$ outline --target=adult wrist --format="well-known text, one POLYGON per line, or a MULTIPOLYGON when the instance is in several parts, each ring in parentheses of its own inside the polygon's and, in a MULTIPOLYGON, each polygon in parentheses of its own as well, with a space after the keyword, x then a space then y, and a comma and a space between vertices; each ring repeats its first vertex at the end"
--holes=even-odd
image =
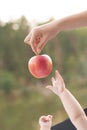
POLYGON ((50 35, 50 39, 49 40, 57 35, 60 31, 60 26, 58 21, 55 20, 51 22, 47 24, 46 24, 48 31, 49 29, 50 35))
POLYGON ((58 20, 56 20, 54 21, 52 26, 55 33, 56 36, 60 31, 61 33, 62 27, 62 25, 60 21, 58 20))
POLYGON ((56 23, 57 33, 58 33, 64 30, 63 25, 64 27, 64 23, 63 19, 59 19, 61 20, 57 20, 56 23))

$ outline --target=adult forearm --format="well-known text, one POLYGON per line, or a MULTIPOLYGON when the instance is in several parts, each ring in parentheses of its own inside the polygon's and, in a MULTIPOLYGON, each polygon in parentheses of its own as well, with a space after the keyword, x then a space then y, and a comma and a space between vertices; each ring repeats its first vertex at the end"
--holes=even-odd
POLYGON ((59 20, 58 22, 58 26, 60 26, 60 30, 62 31, 63 30, 68 30, 78 28, 87 26, 87 11, 85 11, 83 12, 69 16, 59 20))
MULTIPOLYGON (((78 28, 85 27, 87 26, 87 11, 83 12, 76 14, 65 17, 58 20, 55 20, 45 25, 45 29, 46 27, 47 29, 50 33, 50 39, 55 36, 60 32, 65 30, 69 30, 78 28)), ((44 25, 43 26, 44 28, 44 25)))

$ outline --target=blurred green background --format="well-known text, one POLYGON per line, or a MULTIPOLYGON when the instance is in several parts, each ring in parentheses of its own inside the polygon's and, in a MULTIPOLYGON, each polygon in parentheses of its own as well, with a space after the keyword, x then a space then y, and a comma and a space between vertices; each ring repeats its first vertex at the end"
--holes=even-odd
MULTIPOLYGON (((65 81, 66 86, 72 93, 77 99, 79 101, 83 108, 87 107, 87 52, 87 29, 85 28, 63 32, 62 32, 55 37, 55 38, 48 42, 41 53, 42 54, 47 54, 52 58, 53 62, 53 68, 52 72, 49 76, 49 77, 42 79, 37 79, 32 76, 28 70, 27 64, 29 59, 34 55, 35 55, 32 51, 29 45, 24 44, 24 39, 29 32, 31 28, 31 26, 25 17, 24 16, 14 21, 10 21, 6 23, 0 22, 0 130, 38 130, 39 126, 38 121, 40 116, 43 115, 52 114, 53 116, 53 125, 57 123, 62 121, 68 117, 63 107, 61 102, 58 97, 44 87, 52 82, 51 81, 50 78, 55 75, 54 74, 55 69, 58 69, 65 81)), ((38 23, 37 26, 43 24, 45 23, 38 23)))

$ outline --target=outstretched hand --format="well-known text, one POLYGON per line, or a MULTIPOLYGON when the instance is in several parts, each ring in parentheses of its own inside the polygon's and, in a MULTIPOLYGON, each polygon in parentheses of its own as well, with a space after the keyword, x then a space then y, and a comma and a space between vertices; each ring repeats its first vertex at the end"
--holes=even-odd
POLYGON ((49 89, 52 91, 57 95, 59 96, 64 90, 65 89, 65 85, 64 81, 58 71, 56 69, 55 74, 55 79, 53 76, 51 80, 52 80, 52 85, 49 85, 45 87, 49 89))

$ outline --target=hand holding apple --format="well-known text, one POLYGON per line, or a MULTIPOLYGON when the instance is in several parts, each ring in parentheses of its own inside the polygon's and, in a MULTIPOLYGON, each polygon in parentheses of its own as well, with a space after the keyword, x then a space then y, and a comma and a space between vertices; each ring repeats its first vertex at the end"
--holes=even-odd
POLYGON ((51 72, 52 70, 52 61, 50 57, 48 55, 44 54, 45 55, 40 55, 34 56, 29 60, 28 64, 28 68, 30 72, 34 77, 39 78, 44 78, 48 76, 51 72))

